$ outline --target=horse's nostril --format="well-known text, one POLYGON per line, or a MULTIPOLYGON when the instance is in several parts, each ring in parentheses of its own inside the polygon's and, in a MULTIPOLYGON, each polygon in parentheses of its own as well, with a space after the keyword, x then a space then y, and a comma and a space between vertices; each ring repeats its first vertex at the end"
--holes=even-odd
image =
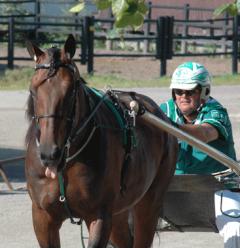
POLYGON ((40 156, 41 160, 45 160, 47 158, 44 152, 43 154, 41 151, 40 156))
POLYGON ((54 160, 58 160, 59 159, 61 155, 61 151, 58 146, 54 145, 50 147, 45 146, 41 145, 43 146, 40 146, 40 156, 41 160, 45 162, 46 163, 54 160))
POLYGON ((52 150, 52 154, 51 155, 52 159, 54 159, 54 160, 59 158, 61 154, 61 150, 58 148, 60 147, 54 146, 52 150))

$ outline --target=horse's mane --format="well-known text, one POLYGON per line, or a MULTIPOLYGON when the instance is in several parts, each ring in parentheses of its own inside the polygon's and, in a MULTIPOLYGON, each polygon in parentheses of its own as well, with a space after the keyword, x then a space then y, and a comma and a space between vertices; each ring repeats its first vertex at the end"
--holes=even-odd
POLYGON ((33 98, 31 94, 30 94, 27 101, 27 105, 26 114, 25 112, 26 117, 30 123, 25 139, 25 144, 28 144, 33 133, 35 128, 34 128, 35 126, 33 120, 32 122, 32 118, 34 115, 34 107, 33 98))

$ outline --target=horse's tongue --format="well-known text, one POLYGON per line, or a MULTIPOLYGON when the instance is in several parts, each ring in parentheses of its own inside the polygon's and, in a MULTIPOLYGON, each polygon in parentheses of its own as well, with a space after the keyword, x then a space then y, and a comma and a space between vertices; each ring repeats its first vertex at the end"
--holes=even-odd
POLYGON ((45 171, 45 174, 47 178, 50 178, 55 179, 56 177, 57 172, 56 168, 52 167, 52 168, 47 167, 45 171))

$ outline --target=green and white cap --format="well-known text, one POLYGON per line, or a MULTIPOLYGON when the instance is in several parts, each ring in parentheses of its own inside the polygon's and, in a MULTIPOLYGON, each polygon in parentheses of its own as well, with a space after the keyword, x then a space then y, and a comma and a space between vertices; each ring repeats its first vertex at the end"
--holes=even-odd
POLYGON ((174 72, 172 76, 172 78, 170 88, 173 89, 191 90, 195 88, 198 85, 202 86, 202 88, 207 87, 208 87, 210 91, 211 79, 211 77, 209 73, 205 67, 201 64, 194 62, 187 62, 178 66, 174 72))

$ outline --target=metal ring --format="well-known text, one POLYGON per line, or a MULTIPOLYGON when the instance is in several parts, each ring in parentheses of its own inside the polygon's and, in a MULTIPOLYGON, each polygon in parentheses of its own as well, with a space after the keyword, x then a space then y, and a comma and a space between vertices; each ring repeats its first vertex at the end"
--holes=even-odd
POLYGON ((65 202, 66 199, 64 195, 63 197, 62 194, 59 198, 60 203, 61 202, 65 202))

